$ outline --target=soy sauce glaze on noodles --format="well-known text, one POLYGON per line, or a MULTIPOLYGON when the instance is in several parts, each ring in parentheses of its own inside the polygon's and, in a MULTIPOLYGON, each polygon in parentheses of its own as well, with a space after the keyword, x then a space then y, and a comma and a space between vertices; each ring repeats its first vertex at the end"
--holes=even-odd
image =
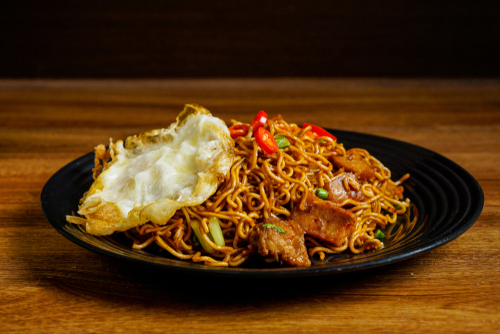
MULTIPOLYGON (((273 153, 268 153, 259 145, 253 126, 232 120, 231 130, 235 140, 235 158, 229 173, 213 195, 201 205, 181 208, 164 226, 150 223, 123 232, 133 241, 133 249, 142 249, 155 244, 181 260, 200 262, 210 266, 239 266, 252 256, 264 255, 267 262, 278 261, 285 265, 311 265, 307 260, 297 264, 282 254, 287 246, 293 247, 289 240, 279 241, 271 239, 287 235, 281 226, 265 223, 280 221, 282 225, 293 220, 294 212, 301 214, 314 196, 316 203, 323 200, 328 208, 332 207, 346 217, 353 217, 352 227, 341 230, 345 235, 337 243, 313 231, 300 236, 309 257, 316 257, 323 261, 325 254, 348 252, 356 254, 383 248, 383 229, 409 213, 410 199, 403 199, 403 188, 399 185, 408 178, 409 173, 396 181, 391 181, 391 171, 362 148, 347 150, 330 135, 325 135, 320 128, 306 124, 302 128, 288 123, 279 115, 260 125, 276 140, 285 141, 285 145, 273 153), (209 228, 209 221, 218 221, 223 238, 223 244, 215 242, 209 228), (251 233, 258 242, 256 231, 272 233, 277 235, 267 235, 267 239, 260 239, 261 246, 269 248, 267 252, 251 242, 251 233), (193 226, 197 227, 202 240, 194 235, 193 226)), ((324 228, 323 224, 329 222, 321 222, 310 228, 324 228)))

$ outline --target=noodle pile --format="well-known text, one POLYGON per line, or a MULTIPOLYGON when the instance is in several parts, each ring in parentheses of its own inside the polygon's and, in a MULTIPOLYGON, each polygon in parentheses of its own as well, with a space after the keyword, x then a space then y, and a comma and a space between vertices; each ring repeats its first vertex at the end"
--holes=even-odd
MULTIPOLYGON (((334 179, 343 177, 346 172, 343 168, 338 169, 328 159, 332 156, 346 156, 345 148, 330 137, 324 136, 315 138, 309 134, 310 126, 302 129, 295 124, 288 124, 279 116, 269 120, 265 127, 272 136, 285 136, 291 145, 272 154, 265 153, 258 145, 252 133, 252 127, 247 135, 235 138, 235 159, 230 171, 214 195, 201 205, 181 208, 164 226, 150 223, 130 229, 124 233, 133 241, 133 249, 142 249, 154 243, 179 259, 200 262, 210 266, 238 266, 257 253, 249 243, 249 235, 255 225, 272 216, 287 219, 296 206, 303 210, 307 196, 317 188, 323 188, 334 179), (219 246, 209 239, 207 222, 212 216, 219 219, 226 246, 219 246), (193 241, 193 232, 190 224, 192 220, 200 220, 200 231, 203 238, 216 252, 209 254, 193 241)), ((310 257, 317 255, 322 261, 326 254, 339 253, 348 249, 356 255, 367 250, 383 248, 383 243, 373 235, 376 228, 395 223, 398 215, 406 212, 410 205, 409 199, 401 200, 402 190, 399 184, 409 177, 408 173, 396 182, 391 181, 391 171, 364 149, 353 149, 375 170, 375 178, 370 181, 365 180, 359 181, 346 177, 342 181, 346 190, 362 191, 365 200, 361 202, 349 198, 337 205, 355 214, 356 220, 355 231, 346 238, 341 246, 337 247, 306 235, 305 241, 310 257)), ((232 120, 233 125, 243 124, 232 120)))

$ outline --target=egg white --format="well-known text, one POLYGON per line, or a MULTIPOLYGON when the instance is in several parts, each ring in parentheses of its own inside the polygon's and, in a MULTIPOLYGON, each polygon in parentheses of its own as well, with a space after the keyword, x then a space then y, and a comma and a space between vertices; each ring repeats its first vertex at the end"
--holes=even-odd
POLYGON ((120 141, 113 145, 114 155, 112 162, 96 179, 83 201, 78 212, 86 217, 85 221, 87 232, 97 235, 106 235, 118 231, 123 231, 149 221, 159 224, 165 224, 181 206, 199 205, 215 192, 219 183, 229 171, 234 158, 234 142, 230 137, 229 130, 223 121, 213 116, 205 109, 196 105, 187 105, 175 123, 167 129, 154 130, 140 135, 127 138, 126 144, 120 141))
POLYGON ((198 117, 191 117, 181 129, 172 143, 147 145, 139 149, 133 149, 127 150, 121 141, 117 147, 117 161, 110 166, 102 175, 103 188, 101 192, 92 196, 101 198, 107 202, 113 202, 117 204, 125 217, 133 209, 134 205, 145 205, 163 199, 169 199, 179 201, 192 196, 199 179, 198 173, 202 172, 205 163, 212 157, 210 153, 221 139, 218 133, 209 130, 208 124, 213 124, 229 135, 227 128, 220 119, 205 114, 198 117))

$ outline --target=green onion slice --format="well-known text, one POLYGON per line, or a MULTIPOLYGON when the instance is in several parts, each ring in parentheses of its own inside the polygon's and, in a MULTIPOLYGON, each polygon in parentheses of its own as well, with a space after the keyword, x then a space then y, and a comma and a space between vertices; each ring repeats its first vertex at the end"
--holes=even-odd
POLYGON ((286 136, 277 136, 275 137, 274 137, 276 142, 278 145, 279 149, 284 149, 290 146, 290 143, 286 136))
POLYGON ((277 231, 281 234, 285 234, 287 233, 283 230, 284 229, 273 224, 268 223, 264 223, 262 226, 265 228, 269 228, 273 229, 277 231))
POLYGON ((196 246, 200 246, 200 242, 198 238, 194 232, 192 235, 192 237, 193 241, 196 246))
POLYGON ((385 238, 385 234, 380 230, 377 230, 375 233, 374 237, 376 237, 374 238, 381 240, 379 239, 385 238))
POLYGON ((321 188, 317 188, 315 193, 317 197, 319 197, 321 199, 326 200, 328 197, 328 193, 325 189, 321 188))
POLYGON ((212 216, 209 220, 209 229, 210 233, 213 238, 215 244, 219 246, 225 246, 225 243, 222 231, 220 226, 220 222, 218 218, 212 216))
POLYGON ((193 231, 204 249, 209 253, 213 253, 215 250, 202 238, 200 230, 200 222, 197 220, 192 220, 190 224, 193 231))
POLYGON ((397 204, 393 204, 393 206, 396 210, 400 210, 403 208, 401 206, 397 204))

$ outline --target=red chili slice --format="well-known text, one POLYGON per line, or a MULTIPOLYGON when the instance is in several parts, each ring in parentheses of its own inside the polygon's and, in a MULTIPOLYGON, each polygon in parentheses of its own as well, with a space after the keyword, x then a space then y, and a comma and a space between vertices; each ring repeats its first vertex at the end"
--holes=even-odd
POLYGON ((267 154, 271 154, 278 151, 279 147, 275 140, 271 135, 264 127, 260 127, 255 134, 256 141, 260 148, 261 147, 267 154))
POLYGON ((306 123, 302 126, 303 129, 309 126, 311 127, 311 131, 315 132, 319 137, 326 136, 332 138, 333 140, 337 140, 337 138, 322 128, 318 126, 313 125, 306 123))
POLYGON ((249 129, 249 125, 243 124, 236 124, 238 125, 233 125, 228 128, 230 132, 231 138, 235 139, 236 138, 240 136, 244 136, 248 133, 249 129))
POLYGON ((256 133, 257 130, 265 125, 267 121, 267 113, 263 111, 260 111, 256 116, 252 122, 251 124, 253 128, 253 133, 256 133))

